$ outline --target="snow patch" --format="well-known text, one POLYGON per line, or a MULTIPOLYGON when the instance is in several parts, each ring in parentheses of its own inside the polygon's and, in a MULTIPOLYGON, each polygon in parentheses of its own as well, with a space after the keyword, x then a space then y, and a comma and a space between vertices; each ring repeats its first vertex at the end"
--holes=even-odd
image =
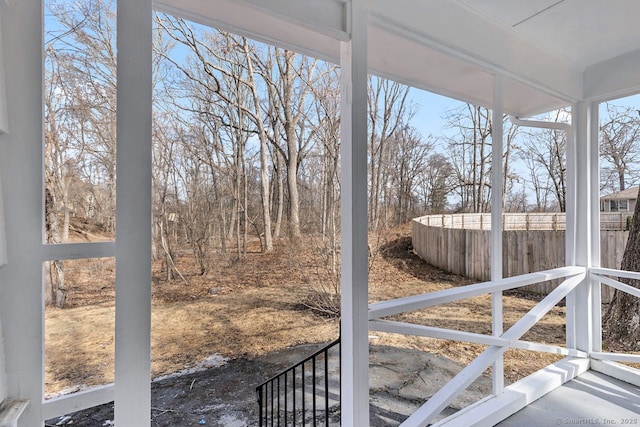
POLYGON ((89 390, 96 387, 94 386, 89 386, 85 384, 81 384, 83 385, 78 385, 74 386, 58 391, 59 392, 47 393, 45 395, 45 399, 49 399, 56 398, 76 393, 89 390))
POLYGON ((112 420, 107 420, 101 425, 104 427, 108 427, 115 426, 115 422, 112 420))
POLYGON ((70 416, 62 416, 64 417, 60 417, 60 419, 56 424, 56 426, 60 426, 65 424, 72 419, 71 418, 70 416))
POLYGON ((208 405, 198 409, 197 411, 194 411, 198 414, 206 414, 212 412, 218 411, 223 409, 227 409, 229 405, 221 404, 217 404, 215 405, 208 405))
POLYGON ((246 419, 243 415, 239 419, 237 415, 231 414, 224 414, 218 421, 226 427, 245 427, 247 424, 246 419))
POLYGON ((203 360, 198 362, 192 366, 188 366, 184 369, 180 371, 166 375, 155 378, 154 381, 157 381, 174 378, 203 371, 211 368, 215 368, 223 366, 227 363, 229 359, 219 354, 214 354, 207 357, 203 360))

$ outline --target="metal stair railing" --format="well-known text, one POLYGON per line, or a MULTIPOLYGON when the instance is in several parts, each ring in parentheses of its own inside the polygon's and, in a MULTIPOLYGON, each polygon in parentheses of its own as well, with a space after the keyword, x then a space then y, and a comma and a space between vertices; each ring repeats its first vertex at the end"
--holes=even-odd
POLYGON ((340 337, 295 365, 283 371, 256 387, 259 410, 259 427, 265 427, 307 425, 307 422, 314 426, 323 425, 328 427, 330 425, 332 409, 334 413, 340 404, 340 337), (338 366, 336 375, 338 383, 334 388, 336 392, 330 394, 330 354, 336 346, 338 366), (334 405, 330 405, 333 399, 334 405))

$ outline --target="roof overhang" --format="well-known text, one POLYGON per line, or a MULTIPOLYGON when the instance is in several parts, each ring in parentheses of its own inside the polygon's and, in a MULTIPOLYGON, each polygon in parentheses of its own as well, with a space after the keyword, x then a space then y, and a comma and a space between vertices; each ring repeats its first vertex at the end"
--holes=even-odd
MULTIPOLYGON (((640 90, 640 28, 633 20, 640 14, 640 1, 620 0, 614 3, 602 0, 448 0, 369 0, 369 65, 371 72, 409 85, 461 100, 487 106, 492 105, 494 75, 503 76, 505 111, 522 117, 555 109, 582 100, 604 100, 635 93, 640 90)), ((203 24, 240 34, 326 60, 338 62, 340 41, 349 40, 349 3, 343 0, 158 0, 155 5, 159 10, 203 24)))

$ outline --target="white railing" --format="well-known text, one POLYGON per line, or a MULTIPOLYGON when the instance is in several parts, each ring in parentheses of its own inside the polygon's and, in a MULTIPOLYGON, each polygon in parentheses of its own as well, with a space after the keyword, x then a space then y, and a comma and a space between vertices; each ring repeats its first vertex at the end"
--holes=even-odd
MULTIPOLYGON (((624 278, 640 280, 640 273, 606 268, 591 268, 589 271, 590 277, 595 281, 631 295, 640 299, 640 289, 635 288, 616 279, 624 278)), ((640 363, 640 355, 634 354, 626 354, 607 352, 603 352, 601 346, 598 344, 590 354, 590 358, 604 361, 640 363)), ((601 337, 601 329, 594 332, 601 337)), ((597 324, 602 322, 595 322, 597 324)))
MULTIPOLYGON (((594 291, 600 287, 599 282, 640 297, 640 290, 615 280, 609 276, 625 277, 640 279, 640 273, 632 273, 606 269, 588 269, 584 267, 564 267, 495 281, 476 284, 393 300, 370 304, 369 309, 369 330, 384 332, 469 342, 489 346, 477 358, 464 368, 446 385, 438 391, 417 411, 404 422, 402 426, 427 426, 493 363, 502 364, 502 355, 511 348, 558 354, 587 361, 593 359, 609 361, 640 362, 640 355, 633 355, 602 352, 599 346, 591 347, 595 351, 589 352, 573 348, 521 340, 522 336, 528 331, 546 314, 564 298, 567 297, 567 343, 576 342, 571 335, 575 333, 575 325, 571 324, 573 316, 569 315, 575 308, 568 306, 575 301, 572 293, 579 285, 592 287, 594 291), (485 294, 498 294, 503 291, 557 279, 565 279, 541 301, 507 330, 499 335, 488 335, 382 319, 390 316, 418 310, 485 294), (584 280, 592 277, 591 284, 584 280)), ((492 311, 492 321, 502 321, 502 312, 492 311)), ((504 383, 504 378, 494 377, 494 382, 504 383)), ((601 338, 601 329, 592 331, 601 338)), ((599 308, 594 316, 602 316, 599 308)), ((588 362, 582 366, 589 367, 588 362)))

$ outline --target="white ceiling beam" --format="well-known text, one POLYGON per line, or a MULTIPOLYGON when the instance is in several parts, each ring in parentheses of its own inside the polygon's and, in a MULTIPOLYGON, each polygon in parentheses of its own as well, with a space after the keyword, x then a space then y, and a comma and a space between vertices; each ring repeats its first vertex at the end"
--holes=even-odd
POLYGON ((385 27, 427 46, 491 73, 498 74, 533 87, 556 97, 570 101, 582 100, 582 73, 563 58, 553 55, 542 48, 533 44, 492 20, 472 12, 466 7, 455 2, 444 2, 436 0, 405 0, 401 9, 396 3, 383 0, 371 0, 371 13, 376 25, 385 27))
POLYGON ((640 73, 637 72, 640 68, 640 49, 629 53, 610 59, 589 67, 585 70, 584 77, 584 99, 596 101, 606 101, 617 98, 633 95, 640 92, 640 73))
POLYGON ((240 0, 240 2, 261 10, 289 22, 318 32, 341 41, 346 41, 349 37, 348 21, 346 18, 347 4, 347 0, 271 0, 267 2, 263 0, 240 0))
POLYGON ((214 0, 205 2, 198 0, 156 0, 153 5, 156 10, 203 25, 245 36, 255 40, 326 60, 337 63, 340 56, 339 41, 349 40, 345 22, 346 6, 338 0, 329 0, 320 2, 316 0, 299 0, 303 4, 295 6, 298 0, 276 0, 265 2, 254 0, 214 0), (321 17, 316 20, 314 13, 321 17), (321 7, 327 9, 320 12, 321 7))

